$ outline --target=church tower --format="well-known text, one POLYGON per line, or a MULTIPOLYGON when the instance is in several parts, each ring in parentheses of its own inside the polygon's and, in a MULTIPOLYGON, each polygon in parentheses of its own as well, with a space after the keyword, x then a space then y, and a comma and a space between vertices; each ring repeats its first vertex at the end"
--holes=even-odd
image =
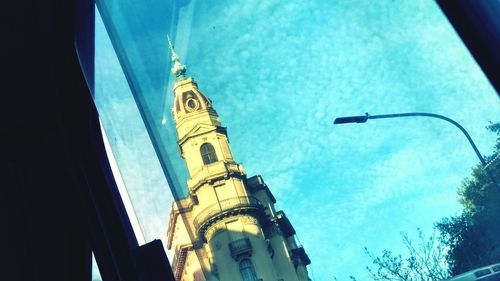
POLYGON ((229 144, 226 128, 221 125, 221 121, 210 100, 199 89, 193 78, 186 76, 186 68, 177 57, 169 40, 173 66, 172 71, 176 78, 173 88, 174 100, 172 112, 176 126, 181 157, 185 160, 190 178, 186 181, 189 196, 173 203, 169 224, 167 248, 175 251, 172 267, 177 281, 310 281, 306 267, 310 261, 302 246, 297 245, 294 235, 295 230, 283 211, 276 211, 274 205, 276 201, 268 187, 260 176, 247 177, 242 166, 234 160, 229 144))

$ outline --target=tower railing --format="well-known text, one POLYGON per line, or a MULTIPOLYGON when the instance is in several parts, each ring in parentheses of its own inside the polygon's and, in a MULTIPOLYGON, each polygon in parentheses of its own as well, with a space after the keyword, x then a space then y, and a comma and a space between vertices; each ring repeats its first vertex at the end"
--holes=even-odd
POLYGON ((256 198, 247 196, 238 196, 219 201, 216 203, 210 205, 204 209, 194 218, 193 222, 195 229, 199 232, 209 225, 211 221, 216 221, 220 218, 231 214, 244 213, 251 211, 258 211, 263 209, 262 205, 256 198))

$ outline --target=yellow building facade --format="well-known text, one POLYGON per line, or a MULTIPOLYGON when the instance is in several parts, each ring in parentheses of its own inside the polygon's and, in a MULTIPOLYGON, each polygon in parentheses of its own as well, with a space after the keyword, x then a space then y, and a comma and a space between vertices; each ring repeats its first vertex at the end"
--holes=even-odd
POLYGON ((167 248, 175 252, 172 266, 176 281, 309 281, 307 266, 310 261, 302 246, 297 245, 295 238, 295 231, 283 211, 276 211, 274 205, 276 201, 268 187, 260 176, 247 177, 242 166, 234 160, 228 140, 226 128, 221 125, 221 121, 210 100, 199 89, 193 78, 185 76, 186 68, 181 64, 170 43, 173 67, 172 72, 177 77, 173 87, 174 99, 172 111, 176 126, 181 157, 185 160, 190 176, 187 183, 189 197, 173 202, 167 236, 167 248))

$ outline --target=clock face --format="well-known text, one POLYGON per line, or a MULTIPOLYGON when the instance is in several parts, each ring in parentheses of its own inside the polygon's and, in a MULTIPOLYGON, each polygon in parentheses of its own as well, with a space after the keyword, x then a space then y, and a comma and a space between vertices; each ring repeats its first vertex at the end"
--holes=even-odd
POLYGON ((186 110, 190 112, 197 110, 199 105, 197 100, 193 99, 194 98, 189 98, 186 102, 186 110))

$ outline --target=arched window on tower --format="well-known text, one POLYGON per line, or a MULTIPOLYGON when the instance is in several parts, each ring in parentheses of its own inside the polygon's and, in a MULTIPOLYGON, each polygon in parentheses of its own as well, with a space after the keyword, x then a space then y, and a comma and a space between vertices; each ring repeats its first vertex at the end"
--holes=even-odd
POLYGON ((241 260, 240 265, 240 271, 242 278, 243 281, 256 281, 258 280, 256 275, 255 270, 252 263, 251 263, 250 259, 246 258, 246 259, 241 260))
POLYGON ((200 151, 203 161, 204 164, 207 165, 209 164, 217 161, 217 158, 215 150, 213 146, 209 143, 205 143, 200 147, 200 151))

